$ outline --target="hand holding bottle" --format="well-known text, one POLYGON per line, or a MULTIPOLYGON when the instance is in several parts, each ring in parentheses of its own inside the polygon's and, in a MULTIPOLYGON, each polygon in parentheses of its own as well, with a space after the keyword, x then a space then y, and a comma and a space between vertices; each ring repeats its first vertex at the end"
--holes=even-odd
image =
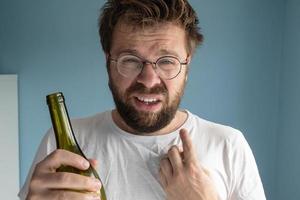
POLYGON ((217 194, 210 177, 208 171, 203 168, 200 164, 197 158, 196 152, 192 143, 192 141, 185 129, 180 130, 180 135, 182 142, 183 147, 183 151, 176 146, 171 147, 166 158, 162 159, 160 165, 160 177, 161 183, 166 193, 167 200, 217 200, 218 198, 217 194))
MULTIPOLYGON (((101 183, 98 179, 77 174, 73 173, 65 172, 59 172, 55 171, 62 165, 67 166, 71 166, 77 169, 82 170, 87 170, 90 164, 87 160, 79 155, 73 153, 65 150, 58 149, 51 153, 46 158, 36 165, 36 167, 33 173, 31 181, 29 185, 29 191, 26 200, 30 200, 41 199, 45 200, 52 199, 50 200, 61 199, 84 200, 97 200, 101 198, 98 192, 101 187, 101 183)), ((91 162, 95 164, 95 161, 91 162)))

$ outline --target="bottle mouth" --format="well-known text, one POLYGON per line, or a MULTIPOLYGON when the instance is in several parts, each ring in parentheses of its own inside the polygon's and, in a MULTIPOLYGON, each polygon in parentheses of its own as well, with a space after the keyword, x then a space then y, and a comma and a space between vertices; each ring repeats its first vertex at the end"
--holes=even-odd
POLYGON ((47 103, 48 105, 54 102, 55 104, 55 102, 58 103, 64 102, 64 97, 62 92, 55 92, 57 93, 52 93, 47 95, 46 98, 47 103))

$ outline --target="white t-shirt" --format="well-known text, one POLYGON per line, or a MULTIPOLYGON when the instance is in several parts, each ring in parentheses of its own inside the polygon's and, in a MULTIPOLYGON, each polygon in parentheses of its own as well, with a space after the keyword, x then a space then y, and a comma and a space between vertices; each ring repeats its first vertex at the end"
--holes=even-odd
MULTIPOLYGON (((154 136, 141 136, 131 134, 120 129, 112 120, 111 111, 107 111, 88 118, 72 120, 73 129, 79 144, 87 157, 97 159, 99 163, 99 167, 98 171, 105 188, 108 200, 164 200, 166 196, 163 189, 160 184, 158 173, 160 160, 167 152, 172 145, 181 145, 181 141, 179 135, 179 129, 166 135, 154 136)), ((204 120, 186 110, 188 114, 188 118, 181 128, 187 129, 195 145, 200 163, 209 171, 217 190, 220 200, 265 200, 265 196, 263 188, 254 157, 249 146, 241 132, 230 127, 221 125, 204 120)), ((28 186, 35 164, 41 160, 56 148, 54 133, 50 130, 44 138, 40 146, 26 181, 19 194, 20 198, 24 200, 28 191, 28 186)))

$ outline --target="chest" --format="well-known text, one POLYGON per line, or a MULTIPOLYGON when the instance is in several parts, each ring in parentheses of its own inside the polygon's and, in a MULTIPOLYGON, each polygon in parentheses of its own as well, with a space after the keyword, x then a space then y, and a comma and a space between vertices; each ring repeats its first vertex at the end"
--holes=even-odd
POLYGON ((98 160, 102 160, 99 169, 100 175, 104 185, 109 200, 120 200, 118 199, 127 200, 137 199, 150 200, 161 200, 165 199, 165 194, 160 184, 158 171, 159 169, 159 163, 163 152, 159 145, 154 145, 150 147, 134 143, 121 141, 117 144, 107 144, 104 149, 98 156, 98 160))
MULTIPOLYGON (((165 199, 165 194, 159 180, 159 166, 161 158, 166 155, 169 148, 174 144, 178 145, 175 140, 162 144, 161 143, 143 144, 119 140, 116 142, 108 142, 102 145, 95 156, 99 161, 99 172, 104 185, 109 200, 130 200, 140 199, 147 200, 161 200, 165 199)), ((230 182, 228 174, 228 167, 224 160, 222 147, 204 149, 199 147, 202 145, 196 145, 197 153, 201 164, 210 171, 211 177, 215 183, 217 189, 221 200, 223 199, 227 199, 230 189, 230 182)))

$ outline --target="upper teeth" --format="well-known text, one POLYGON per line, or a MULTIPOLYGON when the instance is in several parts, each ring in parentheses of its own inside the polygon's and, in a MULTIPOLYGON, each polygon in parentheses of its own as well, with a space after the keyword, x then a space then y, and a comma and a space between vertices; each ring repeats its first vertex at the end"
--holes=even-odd
POLYGON ((158 100, 154 98, 149 98, 137 97, 140 101, 149 102, 155 102, 158 100))

